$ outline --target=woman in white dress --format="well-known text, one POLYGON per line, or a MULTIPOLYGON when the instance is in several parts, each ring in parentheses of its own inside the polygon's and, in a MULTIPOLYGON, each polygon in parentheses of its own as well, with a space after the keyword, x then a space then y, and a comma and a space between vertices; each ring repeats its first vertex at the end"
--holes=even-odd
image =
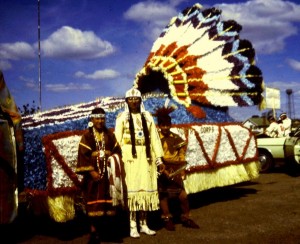
POLYGON ((116 138, 120 145, 122 150, 122 158, 124 163, 125 175, 125 180, 127 191, 127 202, 130 213, 130 236, 136 239, 140 237, 137 227, 137 219, 139 219, 140 228, 140 232, 149 235, 154 235, 157 233, 148 227, 146 219, 148 211, 155 211, 159 209, 159 202, 157 184, 157 175, 159 170, 161 172, 165 169, 161 159, 163 156, 163 150, 156 126, 152 115, 144 108, 140 91, 134 88, 126 92, 125 98, 126 102, 125 110, 118 115, 116 121, 115 132, 116 138))

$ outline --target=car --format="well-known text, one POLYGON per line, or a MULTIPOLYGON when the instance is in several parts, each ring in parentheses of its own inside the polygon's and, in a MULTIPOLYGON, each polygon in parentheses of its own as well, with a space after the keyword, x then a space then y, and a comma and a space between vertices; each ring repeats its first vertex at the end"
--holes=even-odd
POLYGON ((290 170, 294 170, 300 168, 300 126, 290 133, 288 137, 272 138, 264 134, 260 134, 256 135, 257 147, 259 157, 259 161, 261 165, 260 173, 266 173, 271 171, 275 166, 279 165, 283 165, 287 166, 290 170))

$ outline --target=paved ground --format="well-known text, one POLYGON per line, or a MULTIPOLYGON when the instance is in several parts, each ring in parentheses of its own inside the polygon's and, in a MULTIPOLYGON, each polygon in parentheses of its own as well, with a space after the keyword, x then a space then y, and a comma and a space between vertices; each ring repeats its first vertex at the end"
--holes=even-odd
MULTIPOLYGON (((300 243, 300 175, 288 175, 283 169, 280 168, 271 173, 265 174, 261 174, 259 178, 253 181, 226 187, 212 189, 202 192, 190 196, 191 211, 193 218, 200 226, 199 230, 183 228, 180 223, 176 224, 176 232, 171 232, 167 231, 158 224, 159 217, 158 213, 153 214, 150 219, 150 225, 157 230, 157 235, 153 237, 142 235, 140 239, 133 239, 128 236, 128 230, 126 226, 125 217, 121 213, 119 230, 113 230, 110 236, 115 236, 116 233, 122 233, 122 243, 145 243, 149 244, 160 243, 215 243, 229 244, 244 243, 256 243, 289 244, 300 243)), ((15 224, 1 227, 1 232, 2 241, 5 236, 10 240, 2 243, 46 244, 75 243, 87 243, 88 237, 85 219, 81 217, 69 223, 62 224, 54 223, 47 219, 30 217, 22 218, 15 224)), ((116 241, 104 240, 104 243, 116 243, 116 241)), ((109 227, 106 226, 105 233, 109 233, 109 227)))

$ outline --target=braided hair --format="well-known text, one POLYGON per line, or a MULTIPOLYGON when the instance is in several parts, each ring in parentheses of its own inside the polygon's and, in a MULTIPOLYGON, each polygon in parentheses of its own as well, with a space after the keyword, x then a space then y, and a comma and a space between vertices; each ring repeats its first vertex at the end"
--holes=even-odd
MULTIPOLYGON (((149 132, 146 120, 144 113, 141 113, 141 117, 143 130, 145 141, 146 149, 146 153, 147 159, 149 159, 151 158, 150 149, 150 139, 149 132)), ((136 158, 137 156, 136 152, 135 137, 135 130, 132 115, 133 114, 129 113, 129 124, 130 134, 132 146, 132 154, 133 158, 136 158)))

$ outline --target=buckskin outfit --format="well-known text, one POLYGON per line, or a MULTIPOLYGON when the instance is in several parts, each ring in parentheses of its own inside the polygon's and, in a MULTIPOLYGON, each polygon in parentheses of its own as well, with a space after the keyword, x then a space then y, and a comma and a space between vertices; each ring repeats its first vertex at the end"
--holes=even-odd
POLYGON ((104 110, 100 109, 100 112, 95 108, 95 114, 91 114, 91 120, 94 121, 86 132, 82 136, 79 144, 78 153, 78 160, 76 169, 76 173, 83 175, 82 184, 82 190, 85 201, 85 209, 86 213, 89 218, 91 226, 91 236, 90 243, 100 243, 100 217, 109 216, 114 216, 116 213, 116 206, 122 204, 123 198, 122 170, 121 159, 121 150, 112 131, 108 130, 105 126, 105 117, 104 110))
POLYGON ((151 114, 147 111, 145 111, 141 98, 141 93, 136 89, 131 89, 126 92, 126 103, 125 110, 118 115, 116 120, 115 133, 118 142, 122 149, 122 159, 124 163, 125 179, 127 191, 127 201, 130 214, 130 236, 134 238, 139 238, 140 236, 137 230, 137 212, 140 212, 140 232, 150 235, 155 235, 155 231, 149 229, 146 222, 146 211, 154 211, 159 209, 159 202, 157 184, 157 169, 158 165, 162 164, 161 159, 163 155, 163 151, 160 140, 154 120, 151 114), (136 103, 136 111, 132 112, 130 109, 131 98, 133 98, 132 103, 136 103))

